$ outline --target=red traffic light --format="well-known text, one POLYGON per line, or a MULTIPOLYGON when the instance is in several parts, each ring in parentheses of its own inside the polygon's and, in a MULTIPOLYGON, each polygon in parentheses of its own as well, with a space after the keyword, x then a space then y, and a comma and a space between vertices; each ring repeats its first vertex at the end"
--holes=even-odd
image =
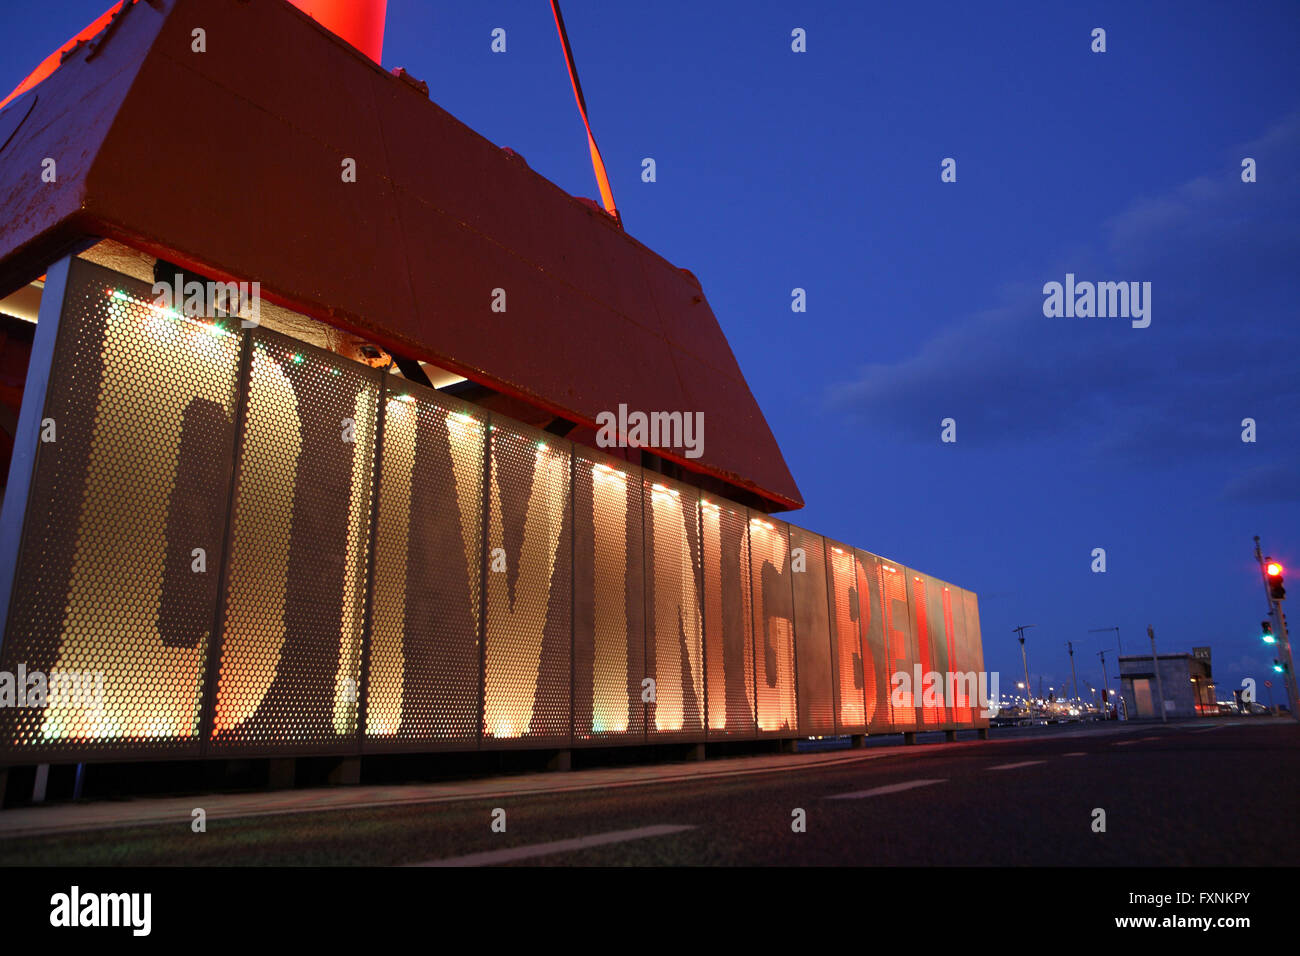
POLYGON ((1265 570, 1270 597, 1274 600, 1282 600, 1285 596, 1285 590, 1283 586, 1283 566, 1278 562, 1269 559, 1266 563, 1265 570))

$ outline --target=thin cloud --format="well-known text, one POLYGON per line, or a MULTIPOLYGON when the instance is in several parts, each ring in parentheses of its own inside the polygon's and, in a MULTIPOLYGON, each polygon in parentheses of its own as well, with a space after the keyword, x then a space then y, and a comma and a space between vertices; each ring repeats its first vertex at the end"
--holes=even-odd
POLYGON ((946 325, 900 363, 867 365, 852 379, 829 388, 830 407, 893 432, 899 440, 930 441, 942 417, 957 417, 963 439, 999 445, 1034 445, 1048 436, 1072 439, 1081 452, 1144 467, 1211 460, 1241 449, 1241 420, 1253 416, 1261 432, 1249 471, 1230 482, 1223 495, 1234 498, 1258 489, 1293 500, 1298 492, 1286 482, 1300 472, 1300 392, 1294 383, 1300 340, 1293 307, 1300 296, 1300 192, 1289 172, 1300 165, 1300 117, 1297 113, 1232 153, 1257 159, 1262 182, 1245 185, 1233 165, 1193 179, 1161 195, 1136 201, 1106 222, 1100 234, 1077 251, 1008 289, 990 291, 990 307, 946 325), (1153 321, 1150 329, 1132 329, 1127 319, 1043 317, 1042 282, 1061 281, 1068 270, 1081 278, 1152 281, 1153 321))

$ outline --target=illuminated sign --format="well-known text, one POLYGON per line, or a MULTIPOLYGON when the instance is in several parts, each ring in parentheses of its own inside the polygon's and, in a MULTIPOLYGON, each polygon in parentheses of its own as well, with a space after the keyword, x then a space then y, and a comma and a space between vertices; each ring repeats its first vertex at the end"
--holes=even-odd
POLYGON ((90 759, 377 752, 871 732, 986 724, 964 698, 940 707, 889 696, 891 673, 982 668, 975 595, 680 483, 260 327, 198 319, 154 306, 148 285, 75 259, 61 285, 54 267, 46 296, 64 295, 41 420, 55 423, 55 441, 20 434, 39 448, 23 510, 0 669, 103 674, 95 707, 62 697, 56 707, 0 709, 0 752, 90 759))

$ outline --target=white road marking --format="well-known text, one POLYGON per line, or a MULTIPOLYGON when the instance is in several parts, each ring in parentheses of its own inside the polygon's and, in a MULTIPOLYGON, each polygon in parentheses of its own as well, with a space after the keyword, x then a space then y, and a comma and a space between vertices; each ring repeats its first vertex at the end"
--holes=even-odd
POLYGON ((1079 757, 1089 755, 1085 752, 1073 752, 1062 755, 1068 757, 1079 757))
POLYGON ((858 799, 900 792, 925 786, 947 782, 947 779, 919 779, 910 781, 882 786, 867 790, 845 793, 830 796, 826 799, 858 799))
POLYGON ((1138 742, 1137 740, 1129 740, 1125 741, 1121 741, 1114 744, 1116 746, 1124 746, 1132 744, 1138 742))
POLYGON ((565 853, 588 848, 671 834, 693 829, 693 826, 673 825, 655 825, 636 829, 616 831, 584 837, 482 852, 410 865, 421 867, 449 867, 493 865, 560 853, 565 853))
POLYGON ((1046 761, 1038 760, 1032 760, 1000 765, 988 768, 991 770, 1006 770, 1042 764, 1046 761))

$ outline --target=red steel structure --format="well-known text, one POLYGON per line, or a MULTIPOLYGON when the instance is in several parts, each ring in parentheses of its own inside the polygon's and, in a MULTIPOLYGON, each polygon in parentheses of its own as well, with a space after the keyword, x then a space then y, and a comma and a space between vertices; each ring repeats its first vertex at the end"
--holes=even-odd
POLYGON ((701 411, 710 437, 700 459, 666 447, 656 452, 766 511, 801 507, 799 491, 697 281, 629 237, 603 210, 568 195, 530 169, 519 155, 491 144, 429 101, 422 89, 391 74, 284 1, 161 0, 126 5, 116 21, 6 111, 0 167, 0 295, 19 287, 90 236, 114 239, 216 280, 259 280, 264 298, 403 355, 461 375, 515 400, 512 410, 533 409, 592 430, 600 413, 625 402, 630 409, 701 411), (57 160, 57 183, 41 183, 42 160, 57 160), (193 53, 196 23, 204 30, 205 53, 193 53), (356 163, 356 182, 343 182, 341 163, 356 163), (506 291, 506 312, 492 310, 495 289, 506 291))
POLYGON ((697 282, 630 238, 599 208, 570 197, 439 109, 408 77, 379 70, 383 4, 297 3, 320 22, 281 0, 131 1, 0 113, 0 290, 38 296, 39 322, 5 325, 5 399, 17 414, 0 544, 0 704, 20 674, 98 675, 96 699, 54 694, 40 706, 0 706, 0 762, 368 753, 833 735, 988 726, 969 692, 939 703, 891 688, 896 673, 983 671, 976 595, 771 517, 802 500, 697 282), (592 448, 597 413, 617 407, 702 410, 710 426, 706 455, 695 461, 662 447, 640 456, 592 448), (195 315, 159 304, 150 282, 158 265, 219 281, 261 281, 267 321, 255 326, 221 310, 195 315), (472 402, 420 381, 419 368, 465 376, 472 402), (40 182, 43 158, 56 158, 57 180, 40 182), (488 308, 494 289, 507 290, 507 312, 488 308), (207 53, 192 53, 195 25, 205 29, 207 53), (345 159, 356 160, 356 182, 339 178, 345 159))

